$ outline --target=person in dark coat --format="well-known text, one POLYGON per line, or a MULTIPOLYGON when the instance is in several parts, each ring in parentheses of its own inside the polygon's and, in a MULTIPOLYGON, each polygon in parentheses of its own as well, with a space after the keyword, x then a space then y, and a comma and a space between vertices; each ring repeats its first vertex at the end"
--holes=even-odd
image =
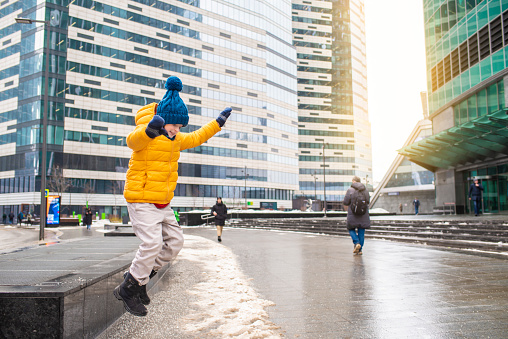
POLYGON ((22 211, 20 211, 17 217, 17 222, 20 226, 22 223, 23 218, 24 220, 24 215, 22 211))
POLYGON ((221 242, 221 237, 224 224, 227 217, 227 209, 226 205, 222 202, 222 198, 218 197, 215 205, 212 207, 211 212, 215 217, 215 223, 217 230, 218 242, 221 242))
POLYGON ((365 197, 367 204, 370 203, 370 197, 366 188, 361 182, 360 178, 356 176, 353 177, 351 187, 347 191, 343 203, 347 211, 347 226, 354 245, 353 253, 360 255, 364 254, 363 253, 365 229, 370 228, 370 218, 368 208, 364 215, 359 215, 353 214, 352 210, 347 207, 351 205, 353 193, 357 192, 365 197))
POLYGON ((415 210, 415 215, 418 215, 419 213, 420 201, 415 196, 415 198, 412 203, 413 203, 415 210))
POLYGON ((9 224, 13 224, 14 220, 14 213, 11 211, 8 216, 9 218, 9 224))
POLYGON ((473 202, 475 216, 479 216, 479 211, 481 204, 481 199, 482 191, 484 190, 483 185, 479 184, 478 179, 475 179, 473 184, 470 185, 469 191, 468 196, 469 194, 469 200, 472 200, 473 202))
POLYGON ((91 208, 88 207, 86 210, 84 218, 84 222, 87 227, 87 230, 89 230, 91 229, 92 219, 92 213, 91 208))

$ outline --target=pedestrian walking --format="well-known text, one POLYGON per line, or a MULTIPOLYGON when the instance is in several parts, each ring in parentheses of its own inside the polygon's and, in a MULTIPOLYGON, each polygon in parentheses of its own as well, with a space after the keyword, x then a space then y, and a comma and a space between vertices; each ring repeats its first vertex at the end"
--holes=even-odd
POLYGON ((3 213, 2 219, 2 223, 5 224, 7 223, 7 214, 5 213, 3 213))
POLYGON ((27 218, 27 223, 30 225, 32 225, 32 214, 29 212, 28 211, 27 218))
POLYGON ((484 190, 483 185, 479 184, 478 179, 475 179, 473 184, 470 185, 468 196, 470 201, 472 200, 474 209, 475 216, 478 216, 481 205, 482 195, 482 191, 484 190))
POLYGON ((415 211, 415 215, 418 215, 419 213, 420 202, 416 196, 412 203, 414 207, 415 211))
POLYGON ((227 207, 223 202, 221 197, 217 197, 216 204, 212 207, 211 212, 215 217, 215 223, 217 231, 218 241, 218 242, 222 242, 221 237, 226 218, 227 218, 227 207))
POLYGON ((403 205, 401 202, 399 205, 399 209, 401 214, 403 213, 403 205))
POLYGON ((366 188, 361 182, 360 177, 354 176, 352 180, 352 185, 346 192, 343 203, 347 211, 347 228, 350 234, 354 247, 353 253, 359 255, 363 255, 365 229, 370 228, 370 221, 369 210, 370 197, 366 188))
POLYGON ((21 227, 22 222, 24 218, 24 215, 22 211, 21 210, 18 214, 17 218, 17 222, 21 227))
POLYGON ((92 218, 92 212, 90 207, 88 207, 85 212, 84 220, 83 220, 87 228, 87 230, 91 230, 92 218))
POLYGON ((11 211, 8 216, 9 218, 9 224, 13 224, 14 220, 14 213, 11 211))
POLYGON ((167 79, 165 86, 167 92, 158 104, 152 103, 141 108, 135 116, 136 128, 127 137, 127 145, 133 150, 126 176, 124 196, 128 204, 128 210, 134 232, 141 242, 124 281, 113 290, 116 298, 123 301, 126 310, 135 316, 144 316, 148 313, 145 305, 151 303, 146 291, 146 283, 164 266, 177 256, 183 245, 183 232, 170 205, 178 179, 178 161, 181 151, 199 146, 219 132, 230 115, 232 109, 228 107, 221 112, 218 117, 202 127, 190 133, 180 132, 180 128, 187 126, 189 119, 187 107, 178 94, 184 86, 178 77, 172 76, 167 79))

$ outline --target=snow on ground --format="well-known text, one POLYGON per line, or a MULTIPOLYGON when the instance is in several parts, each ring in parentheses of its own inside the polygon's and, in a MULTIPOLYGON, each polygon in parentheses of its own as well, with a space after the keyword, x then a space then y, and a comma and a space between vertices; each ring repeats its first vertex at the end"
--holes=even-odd
POLYGON ((386 210, 382 208, 371 208, 373 209, 369 209, 369 213, 375 213, 382 214, 384 213, 387 214, 391 213, 386 210))
POLYGON ((240 269, 234 254, 226 247, 206 239, 188 235, 186 239, 186 247, 181 254, 183 258, 203 264, 203 275, 207 278, 192 287, 188 292, 198 297, 194 305, 198 307, 195 311, 183 318, 184 329, 189 333, 198 334, 205 334, 216 337, 261 338, 279 338, 276 326, 268 319, 268 315, 264 308, 273 305, 273 302, 262 299, 257 295, 240 269))
POLYGON ((261 299, 250 285, 249 280, 242 272, 234 254, 226 247, 214 241, 191 235, 185 235, 184 247, 159 284, 164 285, 162 290, 155 294, 148 292, 153 302, 147 307, 149 312, 146 317, 138 317, 125 313, 97 339, 116 338, 267 338, 281 338, 279 328, 269 320, 265 307, 274 305, 272 301, 261 299))

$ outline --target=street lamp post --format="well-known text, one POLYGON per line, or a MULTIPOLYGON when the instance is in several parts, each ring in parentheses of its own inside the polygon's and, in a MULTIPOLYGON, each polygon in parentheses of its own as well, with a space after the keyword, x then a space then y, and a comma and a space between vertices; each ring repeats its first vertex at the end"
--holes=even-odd
POLYGON ((247 188, 246 190, 247 179, 249 176, 249 174, 247 174, 247 169, 245 165, 244 170, 244 187, 245 203, 245 209, 247 209, 247 188))
POLYGON ((323 163, 323 172, 324 190, 324 217, 328 216, 327 215, 327 208, 326 191, 326 179, 325 175, 326 171, 325 158, 325 145, 328 145, 328 143, 325 144, 324 140, 323 143, 322 149, 323 163))
POLYGON ((44 231, 46 224, 46 193, 45 195, 46 185, 47 141, 47 120, 48 100, 49 96, 48 89, 49 67, 50 39, 49 21, 41 20, 34 20, 26 18, 15 18, 16 23, 25 24, 40 23, 44 23, 46 32, 46 47, 45 66, 44 75, 45 79, 44 84, 44 102, 42 116, 43 123, 42 130, 42 155, 40 168, 41 180, 41 186, 40 221, 39 240, 44 240, 44 231))

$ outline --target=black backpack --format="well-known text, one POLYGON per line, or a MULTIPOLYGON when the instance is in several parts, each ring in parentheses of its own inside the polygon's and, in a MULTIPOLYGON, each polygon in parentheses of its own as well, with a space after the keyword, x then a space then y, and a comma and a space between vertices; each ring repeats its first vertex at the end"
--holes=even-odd
POLYGON ((353 214, 359 216, 364 215, 367 211, 369 207, 369 203, 367 198, 365 196, 365 190, 359 191, 356 188, 351 197, 351 202, 350 207, 353 214))

